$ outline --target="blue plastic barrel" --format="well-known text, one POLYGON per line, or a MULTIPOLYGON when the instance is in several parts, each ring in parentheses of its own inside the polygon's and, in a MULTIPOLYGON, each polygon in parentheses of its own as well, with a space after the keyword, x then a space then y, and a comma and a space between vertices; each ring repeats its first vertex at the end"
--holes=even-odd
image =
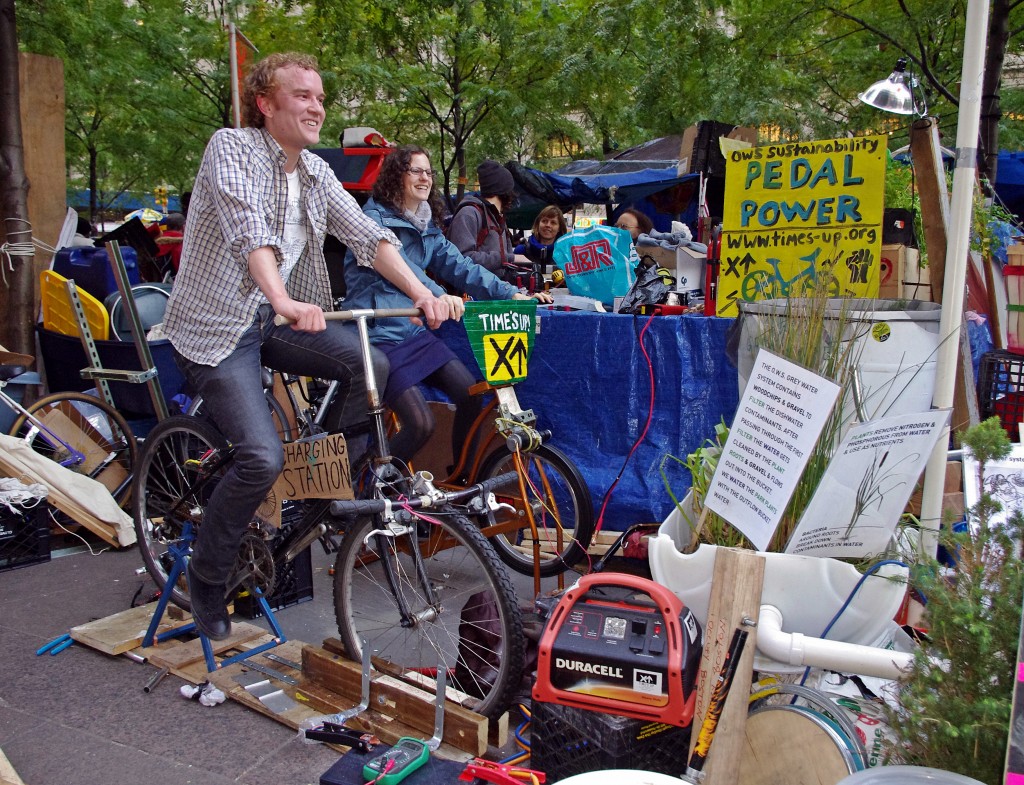
MULTIPOLYGON (((112 266, 105 248, 85 246, 60 249, 55 256, 52 269, 56 273, 75 280, 76 284, 101 302, 111 293, 118 290, 112 266)), ((138 284, 140 280, 136 251, 132 247, 122 246, 121 253, 129 280, 132 285, 138 284)))

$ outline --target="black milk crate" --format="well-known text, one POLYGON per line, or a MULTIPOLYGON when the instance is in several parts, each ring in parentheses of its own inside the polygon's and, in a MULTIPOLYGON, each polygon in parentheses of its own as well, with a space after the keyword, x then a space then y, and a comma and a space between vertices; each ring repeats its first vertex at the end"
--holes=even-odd
POLYGON ((1024 355, 1002 350, 996 350, 983 355, 980 362, 978 385, 978 397, 981 420, 995 416, 999 417, 1012 442, 1020 442, 1020 436, 1018 424, 1024 422, 1024 355))
MULTIPOLYGON (((310 547, 306 547, 294 560, 286 564, 275 563, 276 573, 274 591, 266 598, 271 609, 275 611, 302 603, 313 599, 313 584, 312 561, 310 547)), ((302 510, 301 503, 287 501, 283 504, 281 528, 275 538, 268 543, 272 552, 278 540, 285 535, 287 531, 301 519, 302 510)), ((256 598, 247 591, 243 591, 234 601, 235 612, 246 618, 254 619, 263 615, 261 607, 256 598)))
POLYGON ((15 505, 17 511, 12 511, 5 505, 0 505, 0 571, 50 561, 50 526, 49 505, 42 501, 32 507, 25 508, 15 505))
POLYGON ((662 723, 633 719, 601 712, 595 712, 533 700, 531 723, 531 768, 545 772, 550 783, 581 773, 609 769, 633 769, 663 773, 678 777, 686 770, 690 735, 690 729, 662 723))

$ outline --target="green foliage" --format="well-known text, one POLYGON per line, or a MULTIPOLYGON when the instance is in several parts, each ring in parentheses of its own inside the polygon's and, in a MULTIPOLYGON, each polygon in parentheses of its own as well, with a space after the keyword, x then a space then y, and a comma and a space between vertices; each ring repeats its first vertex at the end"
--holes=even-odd
MULTIPOLYGON (((1024 590, 1024 566, 1019 547, 1024 531, 1022 510, 1012 510, 1006 528, 989 527, 990 516, 1001 506, 985 493, 968 513, 971 531, 956 534, 946 531, 941 538, 948 552, 956 555, 956 566, 949 571, 932 558, 921 563, 914 572, 914 584, 927 600, 928 633, 898 694, 899 711, 890 710, 889 722, 897 738, 888 754, 900 762, 957 772, 994 785, 1002 782, 1014 684, 1024 590)), ((1011 443, 996 417, 963 432, 961 439, 979 461, 983 477, 985 463, 1007 456, 1011 443)))

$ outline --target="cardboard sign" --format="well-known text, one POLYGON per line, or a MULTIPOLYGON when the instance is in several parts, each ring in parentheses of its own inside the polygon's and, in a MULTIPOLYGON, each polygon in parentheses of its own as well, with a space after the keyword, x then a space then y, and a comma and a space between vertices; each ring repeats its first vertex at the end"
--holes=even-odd
POLYGON ((468 339, 481 372, 488 383, 498 385, 514 384, 527 378, 528 361, 532 351, 536 327, 537 300, 525 300, 477 301, 467 302, 464 317, 468 339))
POLYGON ((811 556, 865 558, 884 551, 950 414, 947 410, 893 416, 856 425, 850 429, 829 464, 786 548, 787 553, 811 556))
POLYGON ((738 529, 761 551, 767 548, 840 391, 840 386, 785 359, 761 349, 743 394, 715 474, 706 495, 705 505, 738 529))
POLYGON ((738 316, 737 302, 797 296, 812 288, 824 269, 835 275, 832 296, 878 297, 887 137, 881 135, 810 142, 783 143, 730 151, 727 161, 723 219, 723 236, 717 306, 719 316, 738 316))
POLYGON ((354 499, 346 442, 341 433, 319 435, 284 444, 285 461, 284 468, 274 487, 277 497, 291 499, 354 499))

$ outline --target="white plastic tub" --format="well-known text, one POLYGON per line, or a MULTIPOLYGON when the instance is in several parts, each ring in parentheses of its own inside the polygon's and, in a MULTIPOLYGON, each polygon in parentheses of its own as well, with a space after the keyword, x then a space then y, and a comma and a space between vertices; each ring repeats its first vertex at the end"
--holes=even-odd
MULTIPOLYGON (((762 551, 765 563, 761 604, 775 606, 782 614, 784 631, 819 638, 862 577, 852 565, 832 559, 762 551)), ((690 529, 677 508, 659 527, 657 535, 649 540, 649 562, 654 580, 673 591, 706 628, 717 546, 701 544, 692 555, 681 552, 690 541, 690 529)), ((866 580, 826 637, 830 640, 873 646, 884 636, 904 597, 909 569, 895 564, 884 566, 866 580)), ((792 672, 801 669, 769 660, 759 653, 755 658, 755 668, 771 672, 792 672)), ((681 502, 685 510, 692 503, 689 495, 681 502)))

